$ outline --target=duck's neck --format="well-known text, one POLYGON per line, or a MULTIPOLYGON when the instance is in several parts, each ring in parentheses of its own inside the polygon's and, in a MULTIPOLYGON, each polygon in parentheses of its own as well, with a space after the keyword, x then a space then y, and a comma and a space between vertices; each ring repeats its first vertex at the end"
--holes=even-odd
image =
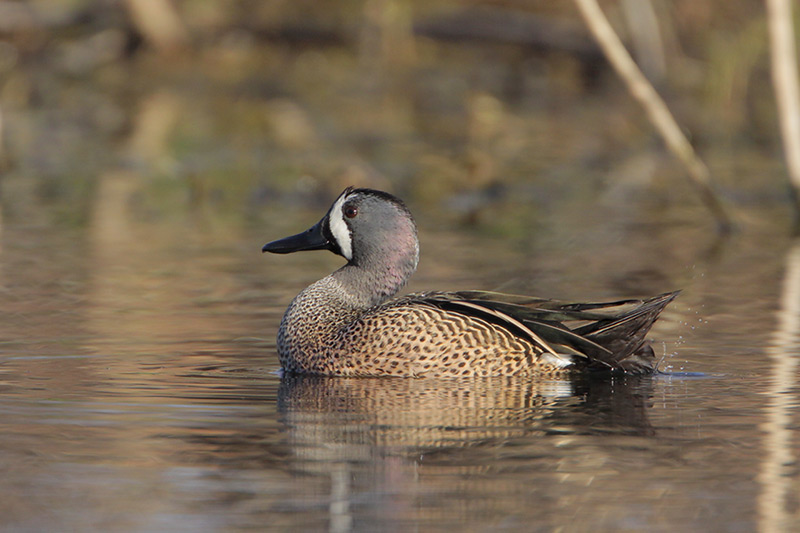
POLYGON ((380 304, 395 295, 406 283, 416 269, 418 258, 418 246, 415 238, 413 246, 405 247, 401 246, 383 247, 379 250, 373 250, 367 259, 356 257, 343 267, 331 275, 348 294, 352 302, 359 307, 366 309, 380 304))

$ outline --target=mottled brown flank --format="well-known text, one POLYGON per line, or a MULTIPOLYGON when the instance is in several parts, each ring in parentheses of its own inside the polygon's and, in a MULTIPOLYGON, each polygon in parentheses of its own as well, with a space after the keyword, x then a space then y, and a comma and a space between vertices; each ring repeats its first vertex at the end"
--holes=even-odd
POLYGON ((503 328, 479 318, 444 310, 416 299, 414 294, 362 311, 344 304, 345 299, 336 296, 341 290, 331 278, 325 278, 307 288, 292 302, 281 324, 278 341, 281 363, 285 371, 346 376, 389 376, 408 377, 431 376, 491 376, 545 374, 550 375, 563 374, 569 370, 541 360, 541 348, 503 328))

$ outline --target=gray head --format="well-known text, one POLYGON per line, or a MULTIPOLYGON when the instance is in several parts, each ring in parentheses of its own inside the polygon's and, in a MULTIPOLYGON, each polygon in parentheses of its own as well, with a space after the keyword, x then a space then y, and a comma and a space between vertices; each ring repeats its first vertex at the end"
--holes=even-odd
POLYGON ((418 262, 419 248, 416 225, 410 212, 401 200, 388 193, 371 189, 349 187, 338 197, 324 217, 315 225, 302 233, 265 244, 262 252, 285 253, 307 250, 326 249, 346 258, 349 263, 333 275, 354 294, 368 296, 369 304, 375 305, 397 292, 414 272, 418 262))

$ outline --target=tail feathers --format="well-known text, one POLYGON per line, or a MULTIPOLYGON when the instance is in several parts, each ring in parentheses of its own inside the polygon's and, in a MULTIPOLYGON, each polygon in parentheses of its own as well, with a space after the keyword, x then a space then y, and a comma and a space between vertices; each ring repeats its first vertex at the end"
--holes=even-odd
POLYGON ((587 324, 574 331, 579 334, 606 348, 613 355, 608 359, 600 358, 601 364, 635 373, 640 373, 655 370, 655 357, 652 349, 646 342, 646 335, 664 308, 678 295, 680 291, 670 292, 646 300, 633 310, 614 319, 587 324))

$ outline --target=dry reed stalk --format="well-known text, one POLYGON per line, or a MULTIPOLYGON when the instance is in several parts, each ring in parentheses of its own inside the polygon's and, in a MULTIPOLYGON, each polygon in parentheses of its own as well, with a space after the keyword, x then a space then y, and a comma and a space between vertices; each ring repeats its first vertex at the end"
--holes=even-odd
POLYGON ((771 53, 772 75, 785 158, 792 188, 795 213, 795 231, 800 230, 800 89, 798 85, 798 72, 791 4, 790 0, 766 0, 768 26, 769 30, 771 53))
POLYGON ((683 164, 691 181, 695 186, 703 202, 709 209, 716 220, 720 231, 727 232, 732 228, 731 219, 718 196, 713 189, 708 168, 697 155, 662 99, 637 66, 604 15, 596 0, 574 0, 585 22, 609 61, 628 88, 633 97, 642 105, 651 122, 663 138, 668 148, 683 164))
POLYGON ((5 137, 3 115, 3 111, 1 106, 0 109, 0 173, 5 169, 6 160, 5 141, 5 137))
POLYGON ((134 25, 148 43, 161 52, 171 53, 187 48, 189 44, 189 38, 187 30, 176 9, 169 0, 124 0, 134 25))

